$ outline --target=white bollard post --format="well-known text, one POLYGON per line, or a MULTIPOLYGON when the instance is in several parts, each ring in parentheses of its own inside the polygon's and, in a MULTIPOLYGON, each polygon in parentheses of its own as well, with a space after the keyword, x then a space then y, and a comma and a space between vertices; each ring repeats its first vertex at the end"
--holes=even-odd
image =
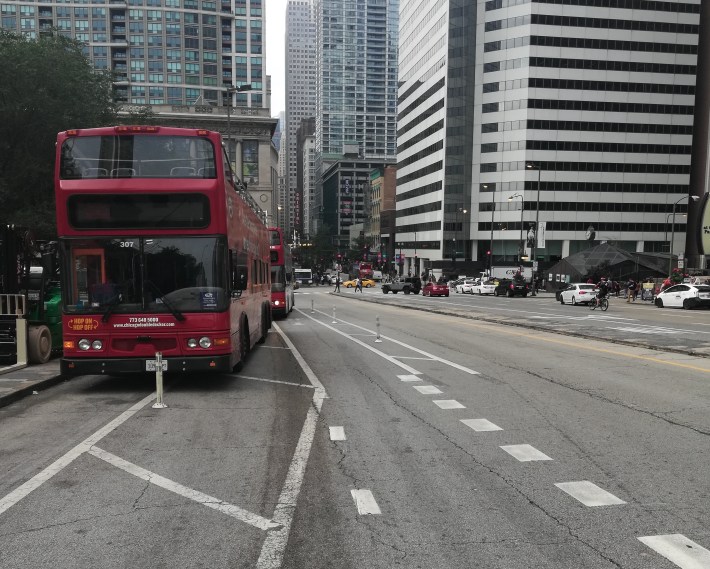
POLYGON ((167 405, 163 401, 163 382, 162 359, 162 353, 157 351, 155 355, 156 375, 156 395, 157 393, 156 402, 152 406, 152 408, 167 408, 167 405))
POLYGON ((377 330, 375 343, 382 343, 382 340, 380 334, 380 319, 378 314, 376 317, 376 330, 377 330))
POLYGON ((333 319, 332 324, 337 324, 336 315, 336 308, 337 307, 333 306, 333 319))
POLYGON ((311 314, 314 314, 314 301, 315 300, 311 299, 311 314))

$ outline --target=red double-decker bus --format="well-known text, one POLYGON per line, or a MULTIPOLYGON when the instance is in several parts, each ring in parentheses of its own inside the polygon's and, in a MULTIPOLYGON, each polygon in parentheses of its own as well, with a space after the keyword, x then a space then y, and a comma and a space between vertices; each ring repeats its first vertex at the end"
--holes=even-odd
POLYGON ((161 352, 168 372, 229 371, 242 363, 255 343, 265 338, 271 323, 270 300, 269 238, 264 215, 231 170, 219 133, 204 130, 147 126, 121 126, 60 132, 57 138, 55 178, 57 224, 63 267, 63 373, 69 375, 153 371, 156 352, 161 352))
POLYGON ((288 245, 284 240, 282 229, 275 227, 270 227, 270 250, 271 272, 271 308, 273 316, 287 316, 294 306, 294 275, 291 251, 288 245))

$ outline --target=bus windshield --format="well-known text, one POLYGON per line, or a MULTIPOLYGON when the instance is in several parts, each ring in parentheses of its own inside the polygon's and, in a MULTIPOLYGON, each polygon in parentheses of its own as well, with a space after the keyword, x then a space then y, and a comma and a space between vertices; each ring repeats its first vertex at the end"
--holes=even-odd
POLYGON ((228 306, 227 283, 228 276, 226 239, 217 237, 123 237, 119 238, 100 238, 64 241, 62 245, 64 262, 66 311, 70 313, 131 313, 140 312, 180 314, 184 312, 214 312, 226 310, 228 306))
POLYGON ((62 146, 60 156, 60 179, 137 178, 216 178, 215 149, 208 139, 195 136, 162 136, 146 134, 134 135, 117 135, 72 137, 65 140, 62 146))

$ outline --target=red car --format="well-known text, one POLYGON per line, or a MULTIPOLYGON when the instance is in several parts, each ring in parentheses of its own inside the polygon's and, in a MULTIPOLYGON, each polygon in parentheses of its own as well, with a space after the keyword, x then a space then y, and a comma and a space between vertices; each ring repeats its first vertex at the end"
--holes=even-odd
POLYGON ((428 282, 422 290, 422 295, 427 296, 449 296, 449 290, 448 285, 444 284, 439 284, 432 282, 428 282))

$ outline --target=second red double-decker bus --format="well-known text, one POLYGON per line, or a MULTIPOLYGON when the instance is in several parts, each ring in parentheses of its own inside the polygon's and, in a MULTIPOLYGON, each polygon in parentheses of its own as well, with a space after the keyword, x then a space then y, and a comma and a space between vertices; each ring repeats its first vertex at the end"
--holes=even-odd
POLYGON ((275 227, 270 227, 270 249, 271 271, 271 307, 273 316, 287 316, 294 306, 294 274, 291 251, 288 245, 284 240, 282 229, 275 227))
POLYGON ((57 226, 63 261, 63 347, 62 372, 67 375, 153 371, 156 351, 161 353, 168 372, 229 371, 244 360, 254 344, 265 338, 271 322, 270 301, 269 240, 264 215, 231 170, 219 133, 202 130, 162 127, 122 126, 61 132, 57 137, 56 184, 57 226))

